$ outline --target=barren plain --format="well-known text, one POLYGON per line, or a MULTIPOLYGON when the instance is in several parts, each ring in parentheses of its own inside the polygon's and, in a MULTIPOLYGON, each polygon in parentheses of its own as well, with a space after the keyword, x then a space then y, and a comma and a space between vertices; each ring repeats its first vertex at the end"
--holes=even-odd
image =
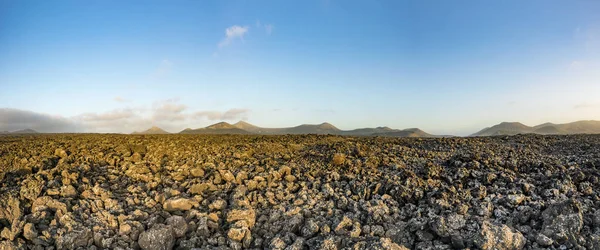
POLYGON ((0 249, 354 249, 600 249, 600 135, 529 135, 458 138, 410 138, 352 137, 321 135, 160 135, 41 134, 0 137, 0 249))

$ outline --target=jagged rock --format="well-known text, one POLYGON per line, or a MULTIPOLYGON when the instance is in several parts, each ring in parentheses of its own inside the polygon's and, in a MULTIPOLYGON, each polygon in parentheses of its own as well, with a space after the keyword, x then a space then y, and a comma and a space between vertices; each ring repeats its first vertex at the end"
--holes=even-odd
POLYGON ((227 222, 243 221, 247 223, 247 227, 251 228, 253 227, 255 223, 256 217, 255 211, 253 209, 243 210, 236 209, 229 211, 226 218, 227 222))
POLYGON ((66 204, 63 203, 48 196, 41 196, 43 197, 39 197, 33 202, 32 207, 32 212, 36 212, 44 210, 49 208, 55 211, 60 211, 61 214, 66 214, 67 212, 67 208, 66 204))
POLYGON ((477 234, 474 240, 475 245, 479 248, 484 250, 489 249, 505 249, 509 250, 514 249, 523 249, 526 241, 525 237, 518 231, 514 231, 505 225, 495 225, 485 220, 481 227, 481 231, 477 234))
POLYGON ((314 220, 310 219, 308 220, 307 220, 303 227, 301 229, 301 235, 304 237, 309 238, 316 234, 319 230, 319 226, 314 220))
POLYGON ((189 190, 190 193, 193 194, 203 194, 203 192, 207 190, 211 190, 212 184, 206 183, 199 183, 201 184, 196 184, 191 186, 189 190))
POLYGON ((287 246, 287 244, 281 238, 277 237, 276 237, 272 239, 269 245, 269 248, 275 250, 282 250, 286 248, 287 246))
POLYGON ((144 250, 168 250, 172 249, 175 243, 175 239, 173 229, 170 225, 156 225, 156 226, 144 232, 139 235, 138 243, 140 248, 144 250))
POLYGON ((20 206, 20 202, 19 199, 18 199, 13 196, 9 194, 4 194, 0 195, 0 220, 3 219, 8 220, 6 221, 12 222, 20 219, 22 215, 22 210, 20 206))
POLYGON ((121 223, 121 225, 119 227, 119 234, 122 235, 129 235, 131 233, 132 229, 131 225, 125 223, 121 223))
POLYGON ((43 180, 39 180, 31 178, 27 178, 22 184, 20 190, 20 195, 22 199, 30 199, 28 200, 34 201, 40 195, 45 183, 44 182, 43 180))
POLYGON ((179 238, 180 237, 185 236, 185 235, 188 230, 188 224, 185 219, 181 216, 172 216, 168 218, 165 221, 166 224, 172 226, 175 237, 179 238))
POLYGON ((33 240, 38 237, 38 233, 35 228, 35 226, 31 223, 26 223, 23 228, 23 236, 27 239, 32 241, 33 240))
POLYGON ((388 238, 380 238, 379 242, 379 246, 372 246, 371 249, 393 250, 409 250, 405 246, 396 244, 397 243, 392 242, 392 240, 388 238))
POLYGON ((205 173, 203 169, 199 167, 195 167, 195 168, 190 169, 190 173, 193 177, 198 178, 203 177, 205 173))
POLYGON ((543 211, 542 214, 543 224, 541 233, 558 242, 562 242, 569 241, 574 244, 577 244, 577 239, 583 226, 583 217, 581 205, 578 201, 572 199, 562 202, 553 204, 543 211))
POLYGON ((231 228, 228 232, 228 238, 229 238, 235 241, 241 242, 243 239, 245 235, 245 234, 248 230, 245 228, 231 228))
POLYGON ((209 209, 212 210, 221 210, 227 207, 227 202, 221 199, 219 199, 214 201, 209 205, 209 209))
POLYGON ((68 156, 68 154, 66 150, 62 149, 56 149, 54 153, 54 155, 59 157, 62 158, 67 158, 68 156))
POLYGON ((0 241, 0 250, 17 250, 22 249, 21 247, 17 246, 10 241, 0 241))
POLYGON ((93 235, 90 229, 86 228, 78 228, 80 229, 75 229, 57 238, 56 244, 58 249, 71 249, 69 250, 76 249, 82 247, 89 247, 93 242, 93 235))
POLYGON ((344 154, 336 153, 332 158, 332 164, 338 166, 344 164, 345 160, 346 160, 346 156, 344 154))
POLYGON ((77 196, 77 192, 75 188, 71 185, 66 185, 68 186, 62 186, 60 191, 60 195, 63 197, 67 197, 71 198, 77 196))
POLYGON ((25 222, 21 220, 22 218, 22 210, 19 199, 15 198, 12 194, 8 193, 0 194, 0 222, 4 222, 1 224, 6 224, 4 228, 0 232, 0 237, 11 241, 14 240, 17 235, 20 234, 25 222))
POLYGON ((177 198, 175 199, 170 199, 164 202, 163 205, 163 209, 167 211, 184 211, 189 210, 193 207, 194 203, 194 202, 189 199, 183 198, 177 198))
POLYGON ((539 245, 544 247, 551 246, 553 244, 553 240, 545 235, 543 234, 538 234, 537 238, 536 236, 536 241, 539 245))

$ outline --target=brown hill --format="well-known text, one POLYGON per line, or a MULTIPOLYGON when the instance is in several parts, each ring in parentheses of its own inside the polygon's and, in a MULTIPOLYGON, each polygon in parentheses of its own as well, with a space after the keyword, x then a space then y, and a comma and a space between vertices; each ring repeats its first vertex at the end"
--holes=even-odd
POLYGON ((251 132, 238 128, 226 122, 218 122, 220 123, 213 124, 204 128, 192 129, 186 129, 178 133, 183 134, 251 134, 251 132))
POLYGON ((294 127, 283 129, 282 133, 287 134, 337 134, 341 132, 341 130, 329 123, 325 122, 324 123, 313 125, 315 124, 305 124, 294 127))
POLYGON ((542 134, 600 134, 600 121, 588 120, 583 121, 579 121, 561 124, 547 123, 542 124, 531 127, 517 122, 504 122, 488 128, 486 128, 472 135, 473 136, 483 136, 506 135, 512 135, 529 133, 542 134))
POLYGON ((483 136, 504 135, 513 135, 527 133, 531 133, 533 130, 533 128, 518 122, 503 122, 491 127, 485 128, 471 136, 483 136))
POLYGON ((144 131, 138 132, 137 131, 132 133, 133 134, 168 134, 170 133, 156 126, 154 126, 144 131))
POLYGON ((425 132, 420 129, 416 128, 412 128, 408 129, 400 130, 372 134, 376 136, 395 137, 437 137, 433 135, 425 132))

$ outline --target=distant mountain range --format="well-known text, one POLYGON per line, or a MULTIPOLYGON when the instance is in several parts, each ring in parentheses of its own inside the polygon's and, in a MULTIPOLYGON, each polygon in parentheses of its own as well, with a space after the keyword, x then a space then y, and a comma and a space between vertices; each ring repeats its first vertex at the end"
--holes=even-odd
POLYGON ((491 127, 486 128, 470 136, 484 136, 507 135, 526 134, 528 133, 550 135, 549 134, 600 134, 600 121, 586 120, 588 121, 577 121, 575 122, 562 124, 546 123, 531 127, 518 122, 504 122, 491 127))
POLYGON ((37 134, 38 132, 32 129, 21 129, 23 130, 11 131, 13 132, 5 131, 0 131, 0 134, 37 134))
POLYGON ((233 125, 226 122, 221 122, 208 126, 204 128, 192 129, 188 128, 178 133, 183 134, 250 134, 252 133, 246 130, 242 129, 241 129, 233 125))
MULTIPOLYGON (((394 129, 387 127, 363 128, 348 130, 342 130, 329 123, 325 122, 320 124, 303 124, 295 127, 277 128, 267 128, 259 127, 243 121, 232 124, 225 122, 221 122, 202 128, 193 129, 187 128, 177 134, 249 134, 272 135, 295 134, 326 134, 352 136, 372 136, 395 137, 452 137, 447 135, 432 135, 418 128, 398 129, 394 129)), ((534 126, 528 126, 518 122, 504 122, 484 129, 469 136, 489 136, 506 135, 529 134, 555 135, 576 134, 600 134, 600 121, 588 120, 583 120, 564 124, 546 123, 534 126)), ((158 127, 154 126, 147 130, 138 132, 134 132, 131 134, 172 134, 158 127)), ((37 134, 38 132, 32 129, 23 129, 15 131, 0 131, 0 135, 13 134, 37 134)))
MULTIPOLYGON (((393 129, 387 127, 365 128, 350 130, 341 130, 330 123, 312 124, 305 124, 293 127, 281 128, 267 128, 259 127, 243 121, 240 121, 234 124, 230 124, 226 122, 221 122, 202 128, 193 129, 186 128, 178 134, 255 134, 270 135, 293 134, 324 134, 341 135, 364 136, 377 136, 400 137, 437 137, 416 128, 406 129, 405 130, 393 129)), ((162 134, 168 132, 156 127, 150 129, 142 132, 136 132, 133 134, 162 134)))

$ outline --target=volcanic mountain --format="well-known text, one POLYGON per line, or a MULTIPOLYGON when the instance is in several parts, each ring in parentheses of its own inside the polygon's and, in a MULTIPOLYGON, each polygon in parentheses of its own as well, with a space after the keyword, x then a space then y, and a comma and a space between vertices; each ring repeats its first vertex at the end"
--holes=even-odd
POLYGON ((183 134, 251 134, 251 132, 239 128, 233 125, 226 122, 220 122, 203 128, 193 129, 186 129, 178 133, 183 134))
POLYGON ((151 127, 151 128, 144 131, 138 132, 137 131, 132 133, 133 134, 168 134, 170 133, 156 126, 151 127))
POLYGON ((254 125, 244 121, 240 121, 232 125, 233 126, 253 134, 277 135, 280 134, 330 134, 335 135, 358 136, 378 136, 401 137, 436 137, 419 129, 408 129, 402 130, 396 129, 392 129, 388 127, 364 128, 349 130, 341 130, 330 123, 324 122, 320 124, 303 124, 295 127, 277 128, 265 128, 254 125))
POLYGON ((546 123, 531 127, 517 122, 504 122, 491 127, 486 128, 470 136, 483 136, 506 135, 511 135, 531 133, 538 134, 593 134, 600 133, 600 121, 587 120, 585 121, 579 121, 561 124, 546 123))

